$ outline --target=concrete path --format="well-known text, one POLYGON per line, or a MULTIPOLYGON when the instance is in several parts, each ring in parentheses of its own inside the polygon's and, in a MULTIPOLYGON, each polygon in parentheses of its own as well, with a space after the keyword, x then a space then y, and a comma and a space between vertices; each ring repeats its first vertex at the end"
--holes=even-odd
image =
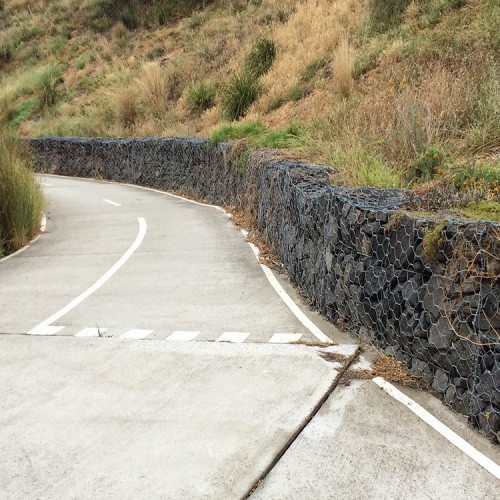
POLYGON ((48 176, 42 180, 48 197, 48 232, 23 252, 0 263, 0 499, 98 499, 233 499, 250 497, 266 499, 495 498, 500 484, 500 450, 426 392, 403 389, 410 403, 406 406, 368 379, 338 386, 341 376, 352 364, 356 348, 353 341, 311 311, 283 276, 270 277, 292 298, 295 314, 280 298, 243 237, 223 212, 158 193, 128 186, 48 176), (451 428, 448 440, 414 412, 417 406, 451 428), (316 343, 323 336, 340 344, 327 347, 297 344, 293 340, 316 343))
MULTIPOLYGON (((310 333, 285 304, 270 285, 250 247, 225 213, 159 193, 115 184, 50 176, 43 181, 49 205, 47 233, 31 247, 0 266, 0 333, 27 333, 73 335, 103 334, 114 337, 130 336, 163 339, 174 335, 178 339, 251 341, 268 342, 276 334, 292 334, 289 340, 311 342, 320 340, 310 333), (139 243, 124 265, 97 289, 65 313, 66 306, 90 289, 120 261, 135 243, 139 243), (60 315, 52 321, 46 321, 55 315, 60 315)), ((330 338, 336 328, 323 321, 321 326, 330 338)))

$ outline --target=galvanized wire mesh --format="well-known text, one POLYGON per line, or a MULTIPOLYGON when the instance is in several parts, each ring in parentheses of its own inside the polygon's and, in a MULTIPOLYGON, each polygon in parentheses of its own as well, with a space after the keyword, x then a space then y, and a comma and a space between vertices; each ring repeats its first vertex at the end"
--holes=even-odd
POLYGON ((207 148, 205 141, 194 139, 144 139, 124 140, 43 138, 30 140, 39 168, 61 174, 110 179, 172 190, 221 204, 252 203, 260 231, 267 237, 292 278, 317 308, 332 320, 350 327, 356 326, 376 344, 405 363, 413 373, 427 381, 431 390, 453 409, 468 416, 472 423, 496 440, 500 438, 500 225, 486 221, 470 222, 446 212, 435 214, 409 213, 402 210, 412 196, 408 191, 361 188, 353 189, 334 187, 328 183, 328 170, 252 154, 245 165, 228 144, 207 148))

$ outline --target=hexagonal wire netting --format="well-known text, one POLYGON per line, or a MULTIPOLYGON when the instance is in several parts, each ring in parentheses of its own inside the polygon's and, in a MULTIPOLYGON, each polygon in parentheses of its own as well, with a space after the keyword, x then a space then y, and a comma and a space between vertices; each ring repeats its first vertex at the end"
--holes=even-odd
MULTIPOLYGON (((272 243, 292 278, 320 311, 334 321, 361 326, 371 333, 374 343, 394 355, 428 383, 432 391, 453 409, 468 416, 472 423, 495 439, 500 438, 500 226, 491 222, 473 222, 453 217, 448 213, 433 215, 409 213, 400 210, 412 195, 401 190, 347 189, 327 185, 325 170, 285 161, 270 161, 266 165, 258 183, 259 194, 258 225, 272 243)), ((205 141, 196 139, 153 139, 115 140, 48 137, 30 140, 39 167, 55 173, 116 180, 206 196, 218 203, 224 203, 244 186, 244 176, 233 174, 239 167, 224 148, 207 149, 205 141)))

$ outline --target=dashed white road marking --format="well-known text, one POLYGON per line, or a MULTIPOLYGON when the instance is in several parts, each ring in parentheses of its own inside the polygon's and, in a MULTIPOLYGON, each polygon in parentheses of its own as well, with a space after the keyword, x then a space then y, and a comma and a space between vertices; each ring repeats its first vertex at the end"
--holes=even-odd
POLYGON ((115 202, 108 199, 103 199, 103 201, 107 203, 117 207, 121 207, 122 205, 120 204, 115 202))
POLYGON ((30 335, 51 336, 55 335, 60 331, 66 327, 62 326, 57 326, 41 325, 36 329, 31 330, 26 334, 30 335))
POLYGON ((128 331, 119 337, 120 338, 135 339, 142 339, 146 337, 154 331, 152 330, 133 329, 128 331))
POLYGON ((388 394, 404 405, 422 420, 428 424, 442 436, 498 479, 500 480, 500 466, 476 449, 426 410, 416 402, 404 394, 391 384, 381 377, 377 377, 371 380, 388 394))
POLYGON ((37 334, 38 329, 44 329, 52 323, 66 314, 106 283, 129 259, 141 244, 145 236, 147 229, 147 225, 145 220, 142 216, 138 218, 139 226, 139 231, 135 240, 131 246, 115 264, 98 280, 89 288, 73 300, 63 308, 51 316, 46 320, 28 332, 31 334, 37 334))
POLYGON ((200 333, 201 332, 195 331, 175 331, 165 340, 174 341, 190 341, 197 337, 200 333))
POLYGON ((106 329, 108 328, 85 328, 79 332, 74 336, 78 337, 99 337, 108 330, 106 329))
POLYGON ((299 341, 302 336, 302 334, 290 333, 275 333, 268 342, 271 343, 288 343, 295 342, 299 341))
POLYGON ((247 332, 225 332, 215 341, 220 342, 243 343, 248 337, 251 334, 247 332))

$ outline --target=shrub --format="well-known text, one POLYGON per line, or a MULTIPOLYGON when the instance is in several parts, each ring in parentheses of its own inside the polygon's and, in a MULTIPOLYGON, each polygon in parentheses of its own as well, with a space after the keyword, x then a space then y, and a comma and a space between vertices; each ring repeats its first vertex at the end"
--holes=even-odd
POLYGON ((61 72, 58 67, 48 66, 41 73, 36 84, 36 89, 38 93, 40 105, 43 107, 49 107, 54 105, 59 95, 58 88, 59 83, 61 83, 61 72))
POLYGON ((391 28, 397 26, 401 23, 404 11, 411 4, 412 0, 371 0, 369 8, 369 31, 374 34, 386 32, 391 28))
POLYGON ((5 41, 0 39, 0 66, 9 62, 12 58, 13 52, 11 44, 5 41))
POLYGON ((13 107, 12 111, 12 115, 9 121, 9 126, 14 129, 18 128, 21 123, 26 120, 30 118, 34 112, 39 106, 38 99, 35 97, 31 97, 20 102, 13 107))
POLYGON ((348 97, 351 91, 353 82, 352 74, 353 72, 353 61, 351 51, 347 40, 345 37, 340 43, 337 49, 333 62, 334 72, 334 76, 337 83, 337 87, 340 94, 344 98, 348 97))
POLYGON ((26 149, 16 141, 4 133, 0 133, 0 256, 14 251, 25 245, 38 231, 41 217, 43 198, 41 190, 33 175, 32 166, 26 149))
POLYGON ((120 20, 127 29, 132 30, 139 28, 139 22, 136 11, 131 7, 127 7, 120 16, 120 20))
POLYGON ((254 75, 247 72, 239 74, 235 74, 222 86, 221 103, 224 117, 230 121, 234 121, 244 116, 249 108, 261 93, 262 89, 261 85, 258 80, 254 75))
POLYGON ((267 73, 271 67, 276 55, 276 46, 272 40, 261 36, 257 40, 253 45, 251 52, 247 56, 245 60, 244 69, 247 72, 257 78, 267 73))
POLYGON ((127 128, 128 128, 134 125, 139 115, 139 108, 138 95, 136 89, 131 87, 126 87, 115 95, 116 116, 120 124, 127 128))
POLYGON ((207 109, 211 108, 215 103, 216 90, 214 85, 210 83, 199 82, 193 84, 188 87, 187 96, 187 103, 191 112, 200 114, 207 109))
POLYGON ((148 63, 143 66, 142 71, 142 76, 140 84, 145 99, 153 114, 158 115, 164 113, 167 97, 166 75, 162 67, 156 63, 148 63))
POLYGON ((128 32, 123 22, 119 22, 114 25, 113 26, 111 30, 111 35, 114 40, 119 43, 123 40, 127 40, 126 39, 128 35, 128 32))
POLYGON ((405 174, 405 179, 410 183, 415 182, 413 181, 425 182, 430 180, 437 174, 443 173, 443 169, 442 171, 444 155, 435 148, 429 146, 418 158, 411 161, 408 165, 405 174))

